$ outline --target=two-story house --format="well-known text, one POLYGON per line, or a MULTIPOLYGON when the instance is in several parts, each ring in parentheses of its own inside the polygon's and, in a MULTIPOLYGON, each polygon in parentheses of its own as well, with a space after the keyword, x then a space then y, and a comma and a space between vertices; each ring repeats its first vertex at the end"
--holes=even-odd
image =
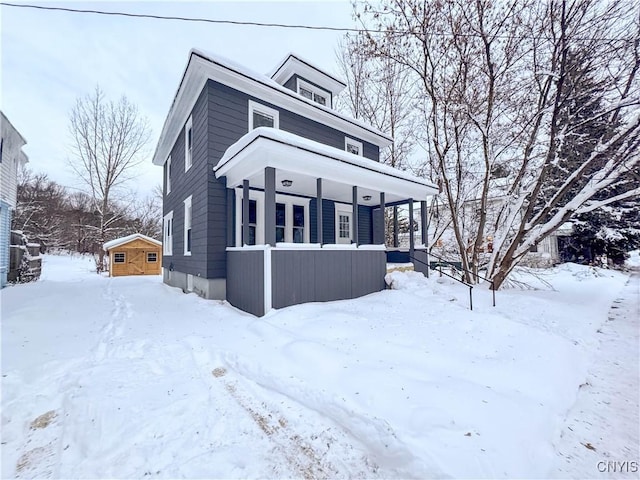
POLYGON ((268 75, 261 75, 228 60, 193 49, 160 136, 152 162, 164 166, 163 278, 166 283, 211 299, 227 299, 231 304, 257 315, 296 303, 353 298, 383 289, 386 261, 382 215, 385 207, 411 201, 424 201, 437 190, 429 182, 379 163, 379 151, 393 140, 370 126, 334 110, 336 96, 345 86, 344 82, 291 53, 268 75))
POLYGON ((4 114, 0 111, 0 288, 4 287, 7 281, 7 276, 9 268, 10 242, 10 233, 12 214, 16 207, 17 199, 17 177, 19 168, 27 163, 28 159, 22 148, 27 142, 9 121, 4 114))

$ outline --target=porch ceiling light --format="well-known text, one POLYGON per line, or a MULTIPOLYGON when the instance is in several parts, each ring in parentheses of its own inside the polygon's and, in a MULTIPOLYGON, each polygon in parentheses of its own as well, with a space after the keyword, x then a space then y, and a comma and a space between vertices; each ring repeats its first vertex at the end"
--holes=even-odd
POLYGON ((284 179, 286 180, 282 180, 281 182, 284 187, 290 187, 292 185, 293 181, 292 180, 284 179))
POLYGON ((365 195, 362 197, 364 201, 368 201, 371 200, 372 196, 371 198, 371 195, 365 195))

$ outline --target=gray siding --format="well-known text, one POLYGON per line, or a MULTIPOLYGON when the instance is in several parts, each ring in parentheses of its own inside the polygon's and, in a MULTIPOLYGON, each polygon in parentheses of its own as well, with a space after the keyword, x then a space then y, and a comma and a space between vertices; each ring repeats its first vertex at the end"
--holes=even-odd
POLYGON ((256 316, 264 315, 264 250, 247 250, 245 251, 233 251, 227 252, 228 272, 226 287, 227 289, 227 300, 233 305, 256 316))
POLYGON ((185 133, 183 128, 171 151, 172 165, 171 192, 164 197, 163 208, 163 215, 173 210, 173 254, 169 256, 163 256, 163 266, 178 271, 206 277, 207 273, 205 260, 207 252, 207 203, 208 199, 207 190, 208 151, 207 144, 208 136, 207 131, 208 119, 206 90, 202 91, 192 111, 193 136, 192 167, 185 173, 185 133), (184 255, 184 200, 192 195, 192 243, 191 256, 184 255))
POLYGON ((385 289, 384 277, 386 272, 386 256, 384 251, 348 250, 272 250, 272 306, 277 309, 296 304, 314 301, 330 301, 354 298, 385 289))
MULTIPOLYGON (((373 208, 366 206, 358 205, 359 244, 371 244, 373 239, 373 221, 372 216, 373 208)), ((323 243, 336 243, 335 232, 335 202, 323 198, 323 243)), ((309 206, 310 226, 310 239, 311 243, 318 243, 317 228, 317 199, 312 199, 309 206)))
MULTIPOLYGON (((228 147, 248 132, 248 103, 250 99, 280 111, 279 118, 281 129, 343 150, 345 133, 275 106, 227 86, 208 80, 192 111, 193 125, 193 164, 188 172, 184 172, 184 128, 178 137, 171 151, 172 165, 171 192, 164 197, 163 214, 173 211, 173 255, 162 257, 164 267, 210 279, 226 277, 228 269, 226 247, 234 237, 233 231, 229 232, 229 227, 234 223, 227 220, 227 213, 233 205, 227 205, 228 199, 234 197, 228 195, 225 179, 216 179, 213 169, 228 147), (192 256, 184 256, 184 200, 192 194, 192 256)), ((325 208, 325 243, 336 242, 333 204, 325 208)), ((364 156, 379 161, 379 151, 377 146, 363 141, 364 156)), ((371 232, 371 227, 366 225, 367 217, 361 213, 361 232, 371 232)), ((361 233, 360 239, 362 243, 369 243, 369 233, 361 233)), ((313 236, 315 229, 315 214, 311 214, 313 236)))

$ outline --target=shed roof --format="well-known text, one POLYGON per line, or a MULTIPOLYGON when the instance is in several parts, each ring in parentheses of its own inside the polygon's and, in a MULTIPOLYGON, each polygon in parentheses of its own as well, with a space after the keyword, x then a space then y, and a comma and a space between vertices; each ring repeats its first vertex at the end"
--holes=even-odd
POLYGON ((130 235, 112 240, 104 243, 103 248, 106 251, 113 248, 130 242, 134 240, 139 239, 149 242, 158 246, 162 246, 161 242, 152 238, 139 233, 135 233, 130 235))

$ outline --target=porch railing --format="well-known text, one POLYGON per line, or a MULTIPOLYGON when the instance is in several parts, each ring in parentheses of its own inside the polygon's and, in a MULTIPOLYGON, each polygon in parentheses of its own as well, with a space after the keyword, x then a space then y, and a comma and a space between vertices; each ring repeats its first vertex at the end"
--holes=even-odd
MULTIPOLYGON (((483 280, 487 282, 491 285, 492 297, 492 306, 495 307, 496 303, 494 281, 490 279, 476 273, 472 271, 456 266, 461 262, 453 262, 445 259, 436 255, 431 252, 427 252, 427 255, 432 257, 438 260, 437 265, 440 269, 440 273, 442 274, 442 265, 444 264, 449 266, 457 271, 461 273, 467 273, 474 276, 476 278, 483 280)), ((461 282, 466 284, 467 286, 466 282, 461 282)))

